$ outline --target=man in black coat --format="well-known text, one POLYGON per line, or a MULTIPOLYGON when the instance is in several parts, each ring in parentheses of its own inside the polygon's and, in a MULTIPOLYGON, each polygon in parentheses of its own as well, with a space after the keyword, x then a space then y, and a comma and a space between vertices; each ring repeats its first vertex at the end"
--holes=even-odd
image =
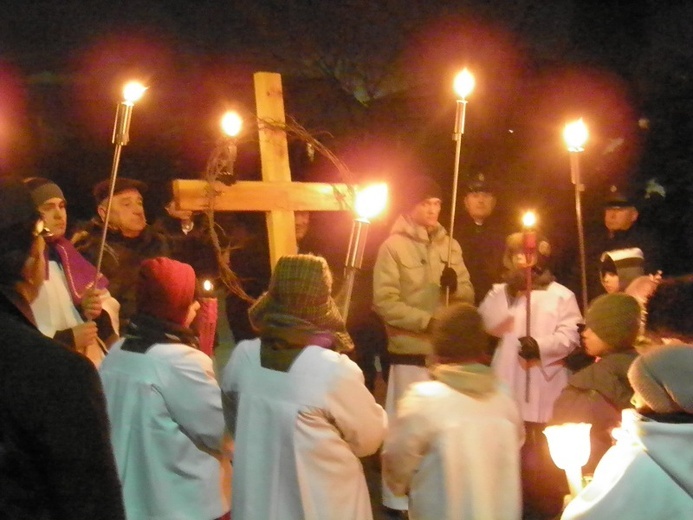
POLYGON ((474 288, 476 306, 480 303, 491 288, 493 283, 501 283, 502 259, 505 248, 505 238, 509 231, 505 229, 494 213, 496 202, 493 187, 484 173, 476 173, 470 177, 467 183, 463 201, 464 209, 457 220, 454 235, 461 245, 464 260, 470 275, 471 282, 474 288))
POLYGON ((18 180, 0 179, 0 329, 2 333, 0 341, 0 517, 16 520, 125 520, 122 496, 111 447, 103 391, 95 368, 87 358, 65 348, 37 331, 29 304, 37 295, 44 278, 45 268, 43 226, 27 188, 18 180))

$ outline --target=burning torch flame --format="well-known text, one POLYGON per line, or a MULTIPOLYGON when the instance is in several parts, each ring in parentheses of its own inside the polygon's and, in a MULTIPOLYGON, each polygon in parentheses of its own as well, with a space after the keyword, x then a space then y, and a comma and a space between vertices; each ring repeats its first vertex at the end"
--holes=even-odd
POLYGON ((221 121, 221 126, 224 133, 230 137, 235 137, 240 133, 242 126, 243 122, 241 117, 235 112, 230 111, 225 113, 221 121))
POLYGON ((588 137, 588 132, 582 118, 566 125, 563 134, 564 140, 570 152, 579 152, 583 151, 583 147, 588 137))
POLYGON ((535 226, 536 222, 536 216, 533 212, 529 211, 523 215, 522 220, 523 226, 526 228, 531 228, 535 226))
POLYGON ((210 293, 213 291, 214 287, 213 283, 210 280, 206 279, 205 279, 202 284, 204 292, 210 293))
POLYGON ((124 87, 123 92, 123 96, 126 103, 133 104, 141 98, 148 87, 144 87, 140 82, 133 81, 128 83, 124 87))
POLYGON ((461 99, 466 99, 466 97, 470 95, 474 88, 475 84, 475 80, 472 74, 465 68, 455 77, 454 82, 454 89, 455 91, 461 99))
POLYGON ((383 211, 387 203, 388 191, 388 186, 384 183, 379 183, 367 187, 357 193, 355 201, 355 211, 359 218, 367 220, 373 218, 383 211))

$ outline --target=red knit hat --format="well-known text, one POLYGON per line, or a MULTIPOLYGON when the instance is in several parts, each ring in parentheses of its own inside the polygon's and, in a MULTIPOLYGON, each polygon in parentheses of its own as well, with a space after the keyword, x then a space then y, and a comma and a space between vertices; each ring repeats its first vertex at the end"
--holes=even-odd
POLYGON ((181 325, 183 324, 187 316, 189 307, 194 300, 196 284, 195 272, 190 265, 162 257, 144 260, 141 265, 137 290, 137 304, 138 312, 181 325))

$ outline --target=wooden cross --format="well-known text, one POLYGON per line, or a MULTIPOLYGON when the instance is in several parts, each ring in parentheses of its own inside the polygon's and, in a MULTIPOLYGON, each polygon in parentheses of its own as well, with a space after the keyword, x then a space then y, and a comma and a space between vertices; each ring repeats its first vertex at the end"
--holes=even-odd
MULTIPOLYGON (((254 74, 256 106, 259 123, 259 138, 263 181, 239 181, 230 186, 215 181, 212 202, 214 211, 261 211, 266 213, 271 267, 275 267, 280 256, 297 253, 295 230, 294 211, 339 211, 350 210, 353 206, 353 191, 345 184, 337 184, 306 182, 292 182, 289 164, 288 145, 285 131, 281 127, 285 122, 281 75, 274 73, 259 72, 254 74), (269 125, 261 121, 273 123, 269 125)), ((174 203, 182 210, 197 211, 207 210, 210 206, 209 183, 204 180, 173 180, 174 203)))

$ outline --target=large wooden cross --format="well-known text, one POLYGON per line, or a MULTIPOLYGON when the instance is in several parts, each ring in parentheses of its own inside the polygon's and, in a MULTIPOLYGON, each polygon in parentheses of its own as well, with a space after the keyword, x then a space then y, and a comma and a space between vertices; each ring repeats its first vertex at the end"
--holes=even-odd
MULTIPOLYGON (((346 184, 337 184, 306 182, 292 182, 291 177, 286 133, 282 128, 285 118, 281 76, 275 73, 258 72, 254 74, 256 106, 258 120, 262 175, 262 181, 239 181, 229 187, 218 181, 213 186, 212 206, 215 211, 265 211, 269 241, 270 261, 273 268, 281 256, 297 252, 295 230, 294 211, 342 211, 353 208, 352 191, 346 184), (263 120, 272 124, 262 124, 263 120)), ((204 180, 174 180, 173 185, 174 198, 177 208, 199 212, 210 208, 209 183, 204 180)))

